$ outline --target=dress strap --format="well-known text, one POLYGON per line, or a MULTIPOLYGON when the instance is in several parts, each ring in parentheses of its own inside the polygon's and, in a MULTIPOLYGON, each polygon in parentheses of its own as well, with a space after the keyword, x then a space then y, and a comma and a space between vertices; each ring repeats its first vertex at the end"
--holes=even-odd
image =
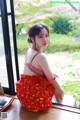
POLYGON ((38 52, 38 53, 34 55, 30 63, 32 63, 33 59, 41 52, 38 52))
POLYGON ((42 73, 44 72, 35 67, 31 64, 34 59, 40 52, 39 52, 35 54, 32 59, 31 62, 26 64, 31 71, 39 75, 39 76, 43 76, 44 74, 42 73))

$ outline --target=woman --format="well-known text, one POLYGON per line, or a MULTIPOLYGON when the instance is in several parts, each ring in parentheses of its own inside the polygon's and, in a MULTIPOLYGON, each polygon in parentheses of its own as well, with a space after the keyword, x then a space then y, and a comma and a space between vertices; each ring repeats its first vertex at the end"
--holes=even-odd
POLYGON ((24 72, 21 76, 20 80, 16 83, 16 86, 17 96, 21 103, 30 111, 36 112, 45 110, 51 107, 52 103, 52 97, 55 96, 57 102, 60 103, 61 103, 63 96, 63 91, 60 86, 56 80, 57 75, 53 74, 49 66, 48 62, 46 58, 46 55, 42 52, 43 48, 47 47, 49 43, 49 31, 48 27, 45 24, 39 23, 29 28, 28 33, 28 42, 33 44, 32 45, 28 50, 27 50, 25 58, 24 71, 24 72))

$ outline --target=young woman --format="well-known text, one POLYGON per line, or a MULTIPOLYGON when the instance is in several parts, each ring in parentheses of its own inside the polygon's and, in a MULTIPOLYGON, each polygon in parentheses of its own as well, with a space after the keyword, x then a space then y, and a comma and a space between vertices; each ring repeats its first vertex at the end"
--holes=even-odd
POLYGON ((24 71, 24 72, 21 76, 20 80, 16 83, 16 86, 17 96, 21 103, 23 105, 30 111, 36 112, 45 110, 51 107, 52 103, 52 97, 55 96, 57 102, 60 103, 61 103, 63 96, 63 91, 60 86, 56 80, 57 75, 53 74, 49 66, 48 62, 46 58, 46 55, 42 52, 43 48, 47 47, 49 43, 49 31, 48 27, 44 24, 40 23, 37 24, 32 26, 28 31, 28 42, 33 44, 32 45, 32 46, 27 50, 25 58, 24 71))

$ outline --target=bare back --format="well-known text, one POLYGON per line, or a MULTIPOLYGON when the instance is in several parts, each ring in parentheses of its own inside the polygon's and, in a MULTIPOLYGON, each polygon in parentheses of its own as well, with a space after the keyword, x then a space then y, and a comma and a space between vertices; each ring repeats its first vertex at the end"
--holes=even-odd
POLYGON ((31 71, 27 65, 29 63, 30 63, 34 66, 40 70, 42 70, 40 66, 39 67, 40 62, 39 57, 40 52, 36 51, 31 48, 30 47, 26 54, 25 59, 24 70, 24 74, 31 75, 36 75, 36 73, 31 71))
POLYGON ((37 73, 36 73, 32 71, 31 71, 27 65, 29 63, 30 63, 35 67, 39 70, 42 71, 42 75, 44 72, 45 77, 49 80, 53 80, 53 74, 49 66, 47 59, 46 60, 46 55, 43 53, 41 53, 37 54, 38 52, 39 51, 36 51, 31 48, 30 47, 26 54, 25 59, 24 70, 24 74, 31 75, 37 75, 37 73), (36 54, 38 55, 33 59, 33 58, 36 54), (32 63, 31 62, 32 58, 33 60, 32 63))

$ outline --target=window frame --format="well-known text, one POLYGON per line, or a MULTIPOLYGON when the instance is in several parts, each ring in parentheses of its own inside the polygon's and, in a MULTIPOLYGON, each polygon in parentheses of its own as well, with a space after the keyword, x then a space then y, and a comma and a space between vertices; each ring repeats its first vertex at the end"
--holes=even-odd
POLYGON ((9 33, 10 35, 9 31, 8 18, 8 16, 11 16, 12 32, 13 32, 13 39, 14 53, 15 62, 16 74, 16 78, 18 81, 19 77, 19 73, 18 60, 17 51, 16 36, 15 24, 14 13, 14 9, 13 0, 10 0, 10 4, 11 12, 7 13, 7 5, 6 0, 0 0, 0 3, 1 15, 0 15, 2 23, 2 27, 3 37, 4 47, 6 62, 6 67, 8 78, 8 80, 9 88, 5 87, 3 87, 5 93, 14 95, 16 94, 15 91, 14 77, 13 72, 12 60, 11 53, 10 38, 9 33))

